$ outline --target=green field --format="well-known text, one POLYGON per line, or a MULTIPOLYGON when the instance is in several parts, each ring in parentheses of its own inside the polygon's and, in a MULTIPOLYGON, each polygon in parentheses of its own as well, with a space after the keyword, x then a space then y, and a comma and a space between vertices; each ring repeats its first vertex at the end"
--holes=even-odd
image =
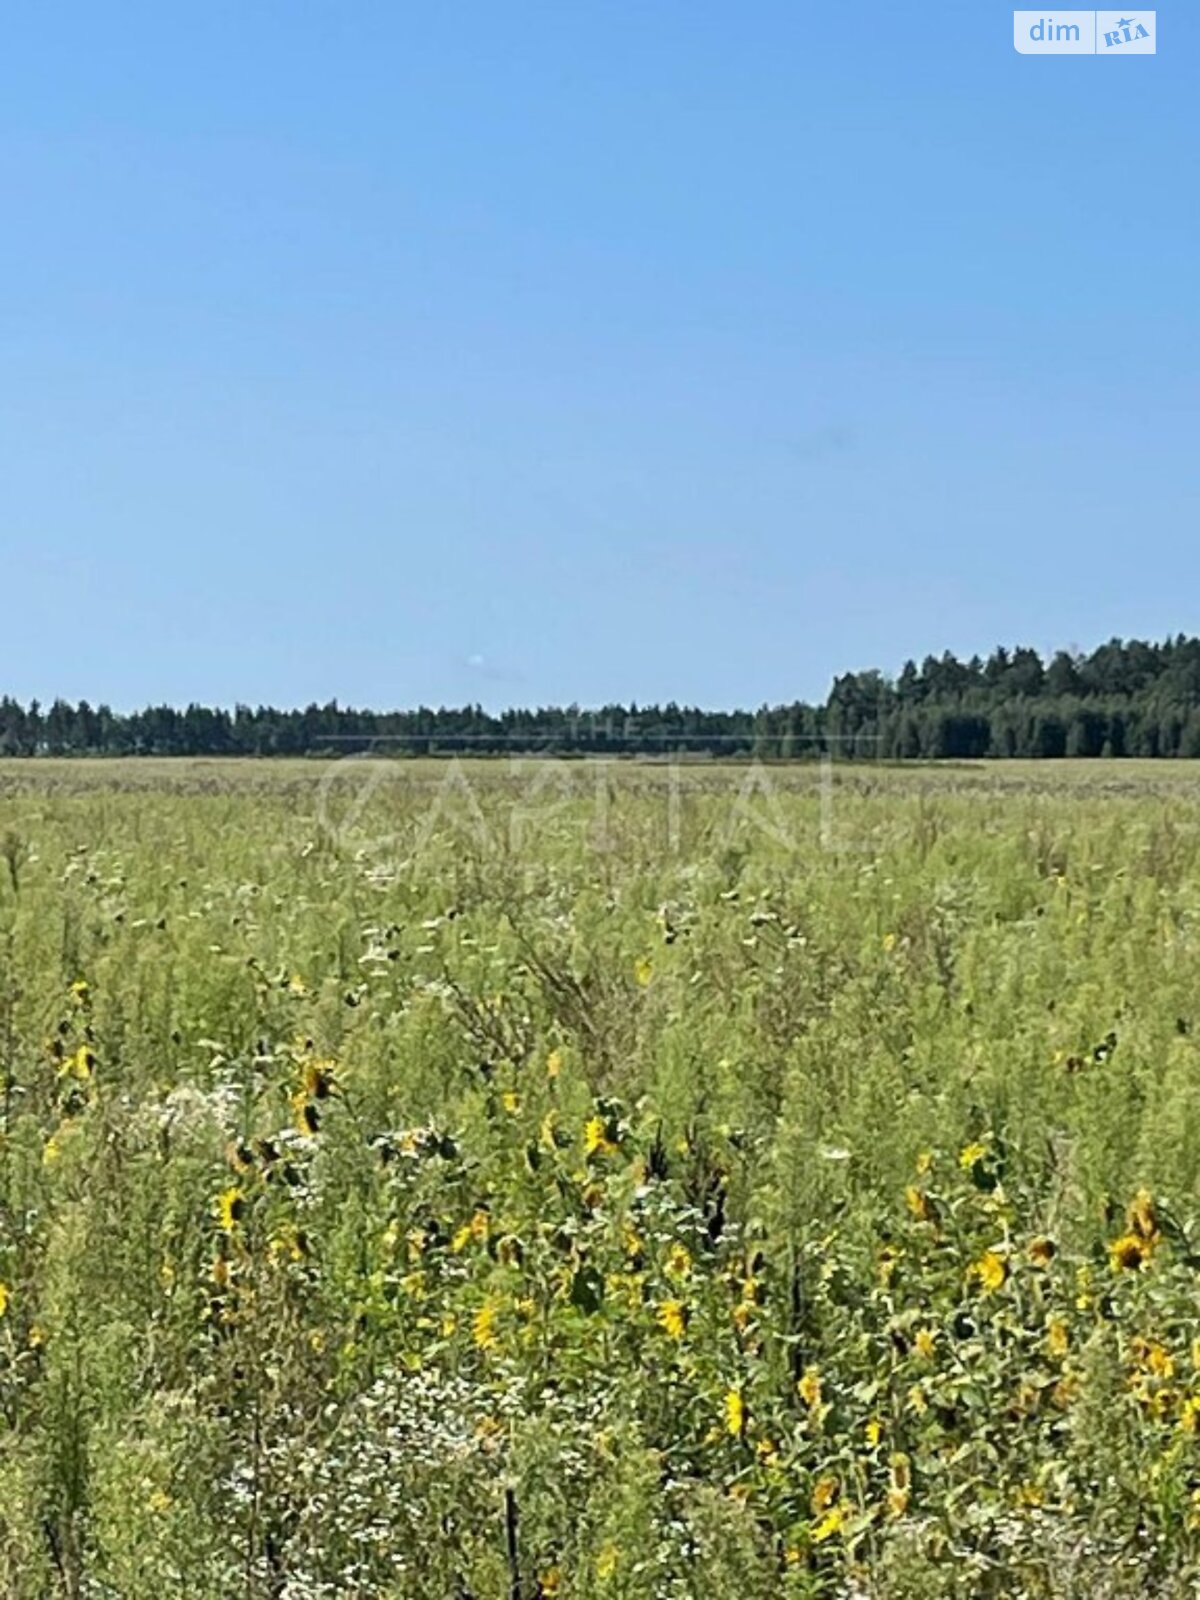
POLYGON ((1200 1578, 1200 765, 1104 762, 893 768, 569 763, 46 761, 0 763, 0 1588, 5 1600, 371 1596, 426 1600, 772 1600, 783 1597, 1194 1596, 1200 1578))

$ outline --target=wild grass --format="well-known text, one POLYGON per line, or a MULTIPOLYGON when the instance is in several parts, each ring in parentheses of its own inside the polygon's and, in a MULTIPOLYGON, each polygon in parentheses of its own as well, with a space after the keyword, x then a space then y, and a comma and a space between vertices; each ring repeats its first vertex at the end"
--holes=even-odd
POLYGON ((1200 1557, 1200 1008, 1200 796, 1194 767, 1104 763, 913 770, 540 763, 123 763, 0 763, 0 1592, 17 1600, 69 1597, 395 1597, 464 1600, 1194 1594, 1200 1557))

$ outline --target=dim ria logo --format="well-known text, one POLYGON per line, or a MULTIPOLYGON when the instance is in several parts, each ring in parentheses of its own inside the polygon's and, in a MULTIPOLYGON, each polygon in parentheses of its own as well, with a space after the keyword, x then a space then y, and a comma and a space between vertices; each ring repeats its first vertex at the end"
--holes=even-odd
POLYGON ((1082 11, 1065 11, 1052 14, 1038 11, 1015 11, 1014 16, 1014 42, 1016 50, 1023 54, 1148 55, 1156 54, 1156 12, 1082 11))

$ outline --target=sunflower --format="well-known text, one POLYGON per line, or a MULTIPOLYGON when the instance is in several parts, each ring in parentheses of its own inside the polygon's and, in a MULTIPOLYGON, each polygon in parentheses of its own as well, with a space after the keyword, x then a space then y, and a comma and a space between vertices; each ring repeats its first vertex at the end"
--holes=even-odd
POLYGON ((1113 1241, 1109 1247, 1110 1262, 1114 1271, 1138 1271, 1145 1267, 1150 1259, 1153 1247, 1150 1240, 1130 1232, 1113 1241))
POLYGON ((665 1265, 665 1271, 669 1276, 679 1278, 685 1277, 690 1273, 692 1266, 692 1257, 687 1248, 680 1243, 676 1242, 671 1247, 667 1254, 665 1265))
POLYGON ((976 1280, 984 1293, 991 1294, 1003 1287, 1008 1275, 1008 1268, 1004 1257, 994 1250, 989 1250, 968 1269, 968 1276, 976 1280))
POLYGON ((305 1066, 303 1076, 303 1092, 311 1099, 323 1100, 329 1097, 336 1088, 335 1063, 331 1060, 309 1061, 305 1066))
POLYGON ((309 1098, 302 1087, 291 1097, 291 1106, 296 1130, 306 1137, 315 1136, 320 1127, 320 1114, 315 1104, 309 1098))
POLYGON ((614 1153, 617 1149, 617 1144, 610 1136, 610 1127, 605 1118, 597 1115, 589 1119, 584 1128, 584 1145, 587 1155, 606 1155, 614 1153))
POLYGON ((253 1171, 255 1158, 253 1149, 244 1141, 232 1141, 227 1147, 226 1154, 230 1166, 236 1171, 242 1173, 247 1173, 253 1171))
POLYGON ((82 1083, 88 1082, 92 1076, 96 1061, 95 1053, 85 1042, 68 1060, 60 1070, 60 1076, 69 1075, 82 1083))
POLYGON ((656 1319, 669 1337, 675 1340, 682 1340, 687 1324, 687 1310, 684 1304, 676 1299, 669 1299, 662 1302, 656 1310, 656 1319))
POLYGON ((1057 1247, 1052 1239, 1040 1236, 1031 1240, 1027 1248, 1029 1258, 1034 1267, 1042 1270, 1046 1269, 1057 1254, 1057 1247))
POLYGON ((222 1192, 217 1201, 217 1218, 220 1228, 227 1233, 233 1233, 244 1217, 246 1208, 246 1197, 240 1188, 233 1186, 222 1192))

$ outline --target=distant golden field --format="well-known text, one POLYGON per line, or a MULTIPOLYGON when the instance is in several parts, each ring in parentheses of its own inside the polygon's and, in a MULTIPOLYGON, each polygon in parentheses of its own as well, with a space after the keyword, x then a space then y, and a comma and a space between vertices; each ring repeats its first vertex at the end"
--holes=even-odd
POLYGON ((1193 1597, 1200 1576, 1200 763, 1098 762, 921 767, 345 760, 0 762, 0 1594, 7 1600, 311 1600, 344 1595, 421 1600, 936 1600, 940 1596, 1193 1597))

